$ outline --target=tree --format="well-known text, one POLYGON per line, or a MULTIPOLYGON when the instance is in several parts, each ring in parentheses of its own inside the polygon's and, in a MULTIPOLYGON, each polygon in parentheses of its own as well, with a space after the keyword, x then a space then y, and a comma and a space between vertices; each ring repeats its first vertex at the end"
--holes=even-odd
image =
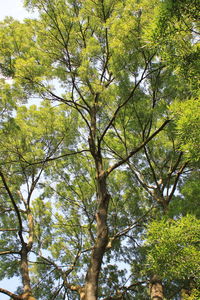
MULTIPOLYGON (((9 18, 1 23, 0 65, 2 76, 2 112, 5 116, 1 124, 1 166, 0 170, 1 186, 1 238, 2 242, 1 257, 1 278, 21 276, 23 285, 13 294, 0 287, 0 292, 9 295, 13 299, 80 299, 84 300, 107 299, 147 299, 149 282, 152 291, 160 291, 160 298, 164 298, 162 287, 166 279, 167 293, 171 298, 177 296, 182 287, 178 277, 174 279, 177 289, 174 295, 166 278, 153 279, 167 275, 159 273, 159 268, 151 268, 156 274, 152 274, 146 266, 147 252, 142 237, 151 226, 158 228, 163 217, 180 218, 178 195, 190 181, 190 174, 198 169, 198 159, 192 159, 196 151, 187 156, 185 152, 190 146, 190 139, 185 138, 185 131, 189 127, 188 118, 191 108, 186 105, 196 98, 196 77, 187 83, 184 77, 186 71, 181 63, 188 48, 192 54, 197 51, 188 24, 195 22, 188 17, 186 26, 181 19, 176 22, 181 44, 175 42, 173 52, 165 41, 174 42, 174 32, 163 35, 163 21, 161 12, 171 20, 175 20, 178 15, 168 14, 168 1, 160 2, 109 0, 58 0, 25 1, 27 8, 37 9, 41 16, 36 20, 28 19, 21 23, 9 18), (184 118, 176 99, 183 101, 182 107, 187 106, 184 118), (28 104, 39 98, 38 106, 28 104), (178 54, 176 59, 172 59, 174 51, 178 54), (5 114, 5 103, 9 114, 5 114), (155 219, 155 226, 149 224, 155 219), (181 31, 185 25, 187 30, 181 31)), ((192 139, 192 144, 199 140, 195 124, 193 132, 197 139, 192 139)), ((188 72, 197 72, 191 59, 191 67, 188 72)), ((154 239, 149 239, 152 248, 154 253, 154 239)), ((183 203, 190 198, 182 194, 183 203)), ((172 233, 172 239, 176 246, 177 242, 172 233)), ((151 292, 150 298, 159 297, 151 292)))
POLYGON ((176 221, 172 220, 153 221, 147 231, 148 233, 147 240, 151 249, 148 249, 147 262, 151 270, 158 274, 167 281, 178 281, 179 285, 181 281, 183 287, 189 289, 189 294, 196 293, 190 299, 196 299, 198 290, 194 288, 199 286, 199 270, 200 266, 199 255, 199 220, 193 216, 188 215, 176 221), (191 286, 188 285, 189 283, 193 285, 191 292, 191 286), (164 264, 165 268, 162 268, 164 264))

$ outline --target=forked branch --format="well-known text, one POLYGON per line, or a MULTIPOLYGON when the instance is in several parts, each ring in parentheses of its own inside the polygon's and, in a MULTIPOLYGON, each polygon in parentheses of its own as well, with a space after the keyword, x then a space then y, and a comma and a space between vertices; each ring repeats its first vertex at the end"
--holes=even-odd
POLYGON ((161 131, 162 131, 165 126, 170 122, 170 120, 166 120, 156 131, 152 134, 139 146, 134 149, 123 159, 114 164, 109 168, 108 169, 106 173, 107 176, 114 170, 120 166, 125 163, 134 155, 142 149, 161 131))

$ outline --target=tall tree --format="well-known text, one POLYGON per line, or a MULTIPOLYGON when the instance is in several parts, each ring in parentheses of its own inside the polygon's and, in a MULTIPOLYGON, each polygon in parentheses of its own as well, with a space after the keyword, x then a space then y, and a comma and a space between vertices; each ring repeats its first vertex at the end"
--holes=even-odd
MULTIPOLYGON (((51 0, 32 0, 24 2, 28 8, 38 10, 39 16, 37 20, 28 19, 21 23, 9 18, 1 23, 0 65, 2 76, 2 112, 5 116, 1 124, 1 164, 0 168, 1 188, 1 233, 2 246, 1 257, 2 277, 21 276, 23 290, 19 289, 15 294, 0 288, 0 292, 10 295, 14 299, 80 299, 84 300, 109 299, 147 299, 164 299, 163 288, 165 279, 169 297, 175 297, 182 289, 179 276, 173 279, 178 288, 173 295, 168 283, 169 273, 162 273, 157 265, 163 257, 153 248, 157 240, 155 232, 151 238, 151 221, 155 219, 152 228, 158 229, 164 217, 178 219, 181 215, 178 198, 188 201, 189 197, 178 197, 186 183, 193 189, 189 175, 198 169, 199 153, 195 142, 199 140, 195 122, 199 123, 199 114, 193 117, 192 138, 187 135, 192 107, 198 107, 197 94, 197 73, 193 59, 198 50, 193 33, 197 26, 190 13, 193 8, 184 10, 181 4, 178 11, 167 1, 103 0, 51 0), (191 63, 188 73, 183 63, 190 50, 191 63), (148 248, 141 240, 147 229, 148 248), (175 31, 171 31, 169 20, 175 22, 175 31), (7 111, 12 108, 12 116, 4 113, 5 102, 7 111), (150 246, 153 259, 146 254, 150 246), (28 104, 39 99, 38 106, 28 104), (190 75, 191 80, 185 81, 185 74, 190 75), (146 266, 146 261, 153 264, 150 268, 146 266), (174 37, 175 32, 179 34, 177 42, 174 37), (187 154, 192 145, 194 149, 187 154), (149 283, 151 288, 148 296, 149 283)), ((175 245, 180 242, 168 231, 175 245)), ((192 233, 196 242, 196 226, 192 233)), ((161 250, 167 246, 161 243, 161 250)), ((184 209, 191 213, 190 207, 184 209)), ((167 253, 170 257, 170 248, 167 253)))

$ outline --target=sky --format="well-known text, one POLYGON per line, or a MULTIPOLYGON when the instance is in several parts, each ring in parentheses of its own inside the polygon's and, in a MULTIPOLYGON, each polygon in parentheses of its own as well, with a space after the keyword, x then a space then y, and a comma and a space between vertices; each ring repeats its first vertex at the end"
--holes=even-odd
POLYGON ((11 16, 14 18, 19 19, 17 20, 22 20, 30 15, 23 7, 23 0, 0 0, 0 18, 1 22, 6 16, 11 16))
MULTIPOLYGON (((6 16, 12 16, 12 17, 21 21, 25 18, 29 17, 30 15, 23 7, 23 0, 0 0, 0 21, 3 21, 6 16)), ((20 282, 16 279, 12 279, 6 280, 0 281, 0 287, 6 289, 7 289, 12 292, 14 292, 16 288, 16 287, 19 283, 20 282)), ((11 298, 3 294, 0 294, 0 300, 7 300, 11 298)))

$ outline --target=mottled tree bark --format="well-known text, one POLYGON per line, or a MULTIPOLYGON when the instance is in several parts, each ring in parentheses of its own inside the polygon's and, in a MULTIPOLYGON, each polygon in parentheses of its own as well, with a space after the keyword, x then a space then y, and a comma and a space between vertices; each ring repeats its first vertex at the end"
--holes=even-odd
POLYGON ((163 292, 163 288, 161 280, 159 279, 157 275, 155 275, 151 278, 150 285, 150 296, 151 300, 163 300, 164 298, 163 292))
POLYGON ((24 292, 25 294, 29 294, 31 293, 31 289, 29 273, 28 259, 27 254, 28 256, 28 252, 26 248, 26 246, 25 244, 22 248, 21 253, 21 270, 23 286, 24 292))
POLYGON ((21 270, 22 280, 24 292, 22 295, 22 299, 28 300, 32 300, 36 299, 32 297, 31 294, 32 291, 30 279, 29 270, 28 256, 33 244, 33 232, 34 228, 33 221, 33 217, 29 208, 27 210, 27 219, 28 223, 29 233, 28 243, 25 243, 23 239, 22 240, 22 247, 20 252, 21 258, 21 270))

